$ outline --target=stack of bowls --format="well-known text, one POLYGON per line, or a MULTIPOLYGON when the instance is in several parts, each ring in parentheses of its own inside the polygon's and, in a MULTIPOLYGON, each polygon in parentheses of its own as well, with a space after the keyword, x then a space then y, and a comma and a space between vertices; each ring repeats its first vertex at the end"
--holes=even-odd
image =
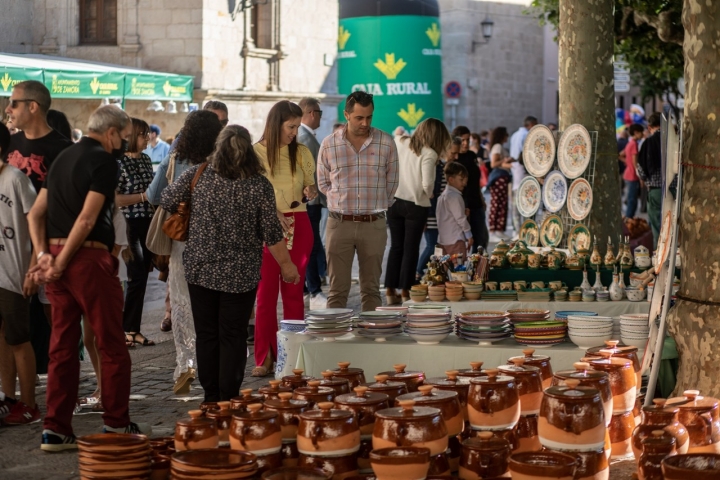
POLYGON ((596 297, 596 293, 594 290, 590 289, 586 289, 582 291, 582 301, 585 302, 594 302, 596 297))
POLYGON ((603 289, 596 292, 596 300, 599 302, 606 302, 610 300, 609 295, 609 291, 604 287, 603 289))
POLYGON ((426 300, 428 293, 428 285, 424 284, 419 284, 411 287, 410 292, 410 297, 412 301, 417 302, 423 302, 426 300))
POLYGON ((403 319, 398 311, 368 311, 359 314, 359 321, 356 332, 359 336, 372 339, 378 342, 384 342, 388 338, 402 333, 403 319))
POLYGON ((450 281, 445 283, 445 294, 448 300, 455 302, 462 300, 464 288, 462 282, 456 281, 450 281))
POLYGON ((480 345, 488 345, 494 342, 502 340, 511 336, 513 329, 508 317, 508 313, 504 311, 474 311, 460 313, 456 315, 456 322, 457 326, 456 335, 465 340, 476 342, 480 345))
POLYGON ((628 300, 634 302, 639 302, 645 299, 646 289, 641 289, 637 287, 627 287, 625 290, 626 295, 628 300))
POLYGON ((424 345, 430 345, 437 344, 446 338, 454 330, 454 322, 451 318, 451 313, 446 310, 438 310, 434 311, 427 311, 420 313, 408 313, 404 331, 414 340, 419 344, 424 345))
POLYGON ((627 345, 643 345, 648 340, 650 329, 649 325, 648 314, 629 314, 620 316, 620 336, 623 343, 627 345))
POLYGON ((568 297, 569 301, 572 302, 578 302, 582 301, 582 292, 578 290, 574 290, 569 292, 568 297))
POLYGON ((482 282, 463 282, 463 289, 464 289, 463 293, 466 299, 471 300, 478 300, 481 298, 483 287, 484 289, 482 282))
POLYGON ((555 320, 560 321, 567 322, 568 316, 577 316, 594 317, 598 315, 596 312, 584 311, 556 311, 555 314, 555 320))
POLYGON ((203 449, 199 450, 190 450, 174 453, 171 458, 171 477, 175 480, 207 480, 221 478, 227 480, 233 480, 254 477, 258 471, 258 464, 256 455, 248 452, 226 449, 203 449))
POLYGON ((445 300, 446 289, 444 284, 440 284, 438 285, 432 285, 428 287, 428 296, 430 300, 436 302, 445 300))
POLYGON ((563 289, 561 289, 554 292, 553 291, 553 296, 554 300, 560 302, 564 302, 568 301, 568 294, 567 290, 563 289))
POLYGON ((124 479, 147 478, 151 473, 151 447, 148 439, 145 435, 122 434, 107 433, 84 436, 77 439, 79 452, 78 456, 80 475, 84 478, 105 478, 124 479))
POLYGON ((306 325, 305 333, 312 335, 315 337, 328 341, 332 341, 337 337, 343 336, 352 331, 352 318, 353 313, 352 309, 334 308, 308 311, 305 319, 306 325))
POLYGON ((585 349, 598 345, 602 345, 606 340, 611 340, 613 333, 613 326, 614 320, 610 317, 603 317, 597 316, 591 317, 571 315, 567 316, 569 339, 580 348, 585 349))

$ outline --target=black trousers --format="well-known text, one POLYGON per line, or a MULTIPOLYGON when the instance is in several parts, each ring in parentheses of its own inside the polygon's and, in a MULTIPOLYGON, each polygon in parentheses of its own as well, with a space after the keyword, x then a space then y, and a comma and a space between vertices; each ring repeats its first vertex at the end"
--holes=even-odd
POLYGON ((232 398, 238 396, 243 380, 247 357, 247 328, 254 304, 257 288, 244 293, 230 293, 209 289, 198 285, 188 284, 196 336, 196 349, 199 380, 204 390, 206 402, 228 401, 232 398))
POLYGON ((140 332, 143 308, 148 276, 151 269, 153 254, 147 249, 146 240, 151 220, 150 218, 126 219, 128 243, 128 248, 132 255, 130 262, 126 262, 128 278, 123 317, 123 327, 125 332, 140 332))
POLYGON ((428 216, 428 208, 417 205, 412 202, 396 198, 387 215, 387 221, 390 231, 391 244, 386 267, 385 288, 397 288, 408 290, 415 284, 415 273, 419 255, 419 247, 428 216))

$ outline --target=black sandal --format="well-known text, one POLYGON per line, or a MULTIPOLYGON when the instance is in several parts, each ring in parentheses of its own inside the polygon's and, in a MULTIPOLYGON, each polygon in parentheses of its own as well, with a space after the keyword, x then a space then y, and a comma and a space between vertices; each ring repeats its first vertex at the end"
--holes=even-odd
POLYGON ((127 333, 126 336, 132 339, 132 344, 137 344, 143 346, 154 346, 155 342, 146 338, 139 332, 135 333, 127 333), (137 339, 138 334, 142 337, 141 341, 137 340, 137 339))

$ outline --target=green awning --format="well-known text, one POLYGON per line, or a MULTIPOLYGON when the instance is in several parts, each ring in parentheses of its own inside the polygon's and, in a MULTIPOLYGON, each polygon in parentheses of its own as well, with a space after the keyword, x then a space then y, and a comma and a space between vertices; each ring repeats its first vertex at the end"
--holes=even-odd
POLYGON ((185 76, 150 75, 142 74, 131 74, 127 73, 125 77, 125 82, 124 95, 125 99, 138 100, 144 100, 169 99, 187 101, 192 98, 193 84, 193 77, 185 76))
POLYGON ((43 81, 43 73, 42 69, 24 68, 4 66, 0 64, 0 96, 10 96, 13 86, 21 81, 32 80, 43 81))

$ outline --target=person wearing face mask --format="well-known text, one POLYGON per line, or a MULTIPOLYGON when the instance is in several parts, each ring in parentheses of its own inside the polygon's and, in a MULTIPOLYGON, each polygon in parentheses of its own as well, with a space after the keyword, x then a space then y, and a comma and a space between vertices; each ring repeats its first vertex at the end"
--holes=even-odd
POLYGON ((47 451, 78 449, 72 426, 72 418, 79 387, 79 360, 77 350, 81 334, 81 314, 86 317, 97 338, 97 347, 101 358, 104 432, 151 434, 150 426, 130 422, 129 405, 131 360, 123 339, 122 313, 123 296, 118 277, 118 259, 111 254, 115 241, 113 213, 118 171, 117 160, 122 154, 132 131, 132 123, 126 113, 114 106, 99 107, 89 118, 87 136, 61 153, 52 165, 36 201, 28 216, 29 226, 37 263, 30 271, 34 281, 46 285, 46 291, 52 305, 53 321, 46 395, 47 414, 44 420, 41 449, 47 451))

